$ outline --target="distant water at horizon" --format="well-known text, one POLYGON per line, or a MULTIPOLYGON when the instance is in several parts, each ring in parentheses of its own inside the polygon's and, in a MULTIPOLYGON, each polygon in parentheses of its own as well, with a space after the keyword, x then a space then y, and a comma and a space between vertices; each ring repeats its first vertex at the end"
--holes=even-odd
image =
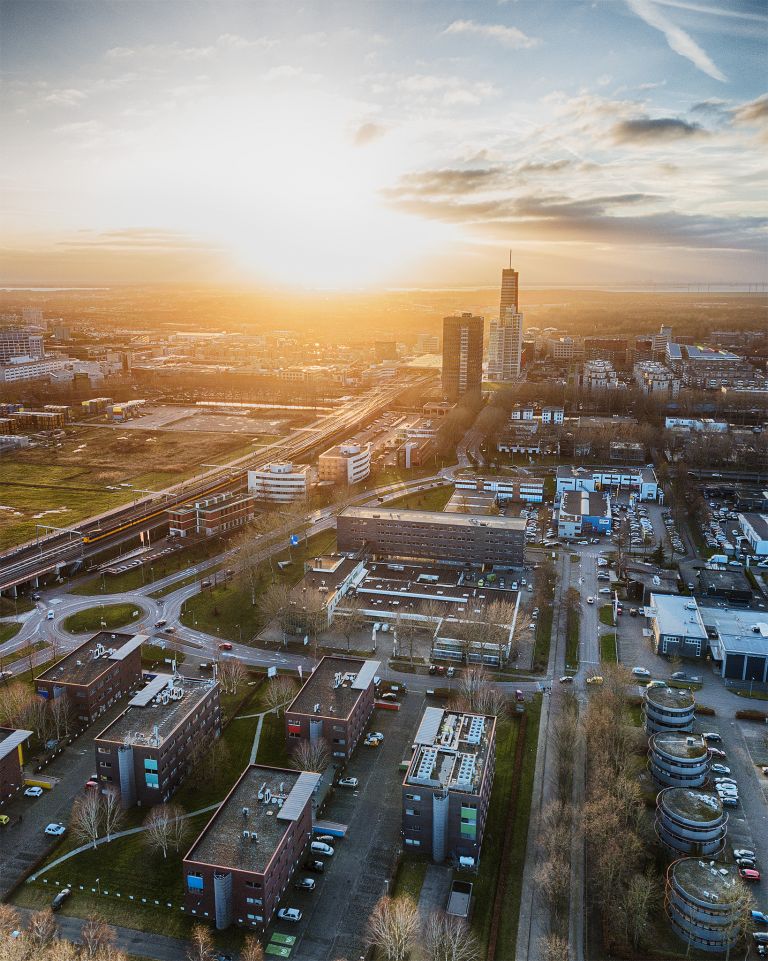
POLYGON ((27 291, 32 292, 51 292, 74 291, 90 291, 109 290, 113 288, 109 287, 87 287, 75 286, 71 287, 61 286, 42 287, 22 286, 0 286, 0 292, 9 292, 18 291, 23 292, 27 291))

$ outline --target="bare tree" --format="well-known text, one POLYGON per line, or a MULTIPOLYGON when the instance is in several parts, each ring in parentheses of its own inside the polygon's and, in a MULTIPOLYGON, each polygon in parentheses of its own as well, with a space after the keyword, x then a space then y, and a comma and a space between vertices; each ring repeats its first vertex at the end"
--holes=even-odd
POLYGON ((292 613, 291 608, 292 590, 287 584, 271 584, 261 595, 258 602, 259 607, 267 623, 277 622, 283 635, 291 630, 291 623, 292 613))
POLYGON ((344 637, 347 643, 348 653, 351 649, 351 639, 364 628, 367 618, 363 611, 363 605, 359 598, 348 596, 343 600, 343 607, 337 610, 334 617, 334 622, 338 624, 338 629, 344 637))
POLYGON ((102 819, 100 795, 95 791, 89 791, 76 799, 72 807, 71 822, 72 832, 77 839, 87 843, 91 843, 96 849, 96 842, 100 836, 102 819))
POLYGON ((247 936, 239 953, 240 961, 264 961, 264 949, 258 940, 253 936, 247 936))
POLYGON ((20 918, 18 913, 12 906, 5 904, 0 904, 0 934, 9 935, 15 930, 19 930, 21 926, 20 918))
POLYGON ((414 618, 406 617, 400 614, 396 615, 394 630, 396 635, 398 648, 398 654, 402 655, 403 651, 407 650, 411 663, 413 662, 414 654, 414 647, 415 639, 419 632, 420 628, 418 621, 414 618))
POLYGON ((227 658, 217 661, 217 677, 224 694, 235 694, 238 688, 243 682, 247 675, 247 670, 244 664, 239 660, 235 658, 227 658))
POLYGON ((477 665, 468 667, 462 671, 457 690, 459 702, 468 712, 499 715, 504 709, 507 698, 500 687, 493 682, 487 670, 483 666, 477 665))
POLYGON ((478 943, 466 924, 460 918, 448 916, 443 912, 434 912, 427 920, 424 933, 424 938, 428 961, 479 961, 480 955, 478 943))
POLYGON ((660 879, 648 873, 632 875, 624 892, 623 903, 623 912, 626 919, 627 935, 636 951, 638 949, 651 921, 651 916, 659 901, 659 893, 662 888, 660 879))
POLYGON ((27 927, 27 936, 37 949, 42 949, 47 947, 53 942, 57 935, 57 927, 51 908, 47 908, 33 912, 30 916, 27 927))
POLYGON ((121 807, 120 800, 118 793, 109 789, 106 793, 100 795, 95 792, 98 799, 100 797, 102 829, 108 841, 111 839, 112 834, 118 831, 124 820, 124 813, 121 807))
POLYGON ((543 961, 570 961, 571 957, 569 943, 567 939, 557 934, 550 934, 540 939, 539 944, 540 954, 543 961))
POLYGON ((81 957, 88 959, 100 958, 114 948, 116 933, 104 920, 93 915, 86 921, 81 930, 81 957))
POLYGON ((29 708, 30 702, 34 699, 34 695, 28 686, 21 682, 16 681, 0 687, 0 723, 6 726, 17 728, 23 727, 23 720, 29 708))
POLYGON ((417 939, 419 928, 419 916, 416 904, 408 896, 394 899, 385 896, 380 899, 375 906, 368 922, 368 939, 370 944, 376 946, 383 954, 387 961, 404 961, 417 939))
POLYGON ((27 703, 26 709, 22 720, 23 724, 31 728, 42 742, 47 740, 50 732, 51 724, 51 719, 48 708, 48 702, 42 698, 34 695, 27 703))
POLYGON ((330 760, 330 751, 326 739, 321 738, 314 742, 307 740, 301 740, 291 754, 291 766, 296 770, 320 773, 325 770, 330 760))
POLYGON ((214 955, 214 945, 213 938, 210 931, 207 926, 201 925, 194 925, 187 952, 187 957, 188 961, 213 961, 214 955))
POLYGON ((155 851, 161 851, 165 859, 169 849, 179 851, 189 834, 188 823, 184 816, 184 810, 179 805, 171 803, 167 805, 158 805, 153 807, 144 822, 145 832, 144 837, 149 848, 155 851))
POLYGON ((268 681, 264 697, 265 702, 270 709, 277 712, 279 717, 280 710, 285 708, 293 698, 297 691, 297 686, 294 680, 290 677, 277 675, 268 681))
POLYGON ((210 742, 199 742, 193 750, 188 763, 188 771, 194 770, 197 777, 206 782, 213 782, 216 778, 218 772, 226 768, 230 755, 230 749, 226 741, 219 737, 210 742))
POLYGON ((72 704, 70 699, 66 694, 55 698, 51 701, 49 710, 54 734, 57 740, 67 736, 71 727, 73 716, 72 704))

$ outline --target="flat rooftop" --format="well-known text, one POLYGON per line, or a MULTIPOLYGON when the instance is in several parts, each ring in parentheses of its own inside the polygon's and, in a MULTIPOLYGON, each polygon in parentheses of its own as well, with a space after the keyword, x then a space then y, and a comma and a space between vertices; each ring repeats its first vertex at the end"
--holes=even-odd
POLYGON ((701 735, 694 735, 681 732, 670 732, 659 732, 651 737, 654 746, 671 756, 692 760, 707 756, 707 747, 701 735), (691 738, 694 743, 688 743, 691 738))
POLYGON ((645 696, 648 701, 660 707, 676 708, 680 709, 692 706, 695 702, 695 698, 692 692, 688 689, 656 686, 658 687, 646 687, 645 696))
POLYGON ((560 512, 576 516, 588 516, 611 517, 610 502, 608 496, 600 492, 574 491, 565 491, 562 496, 560 512))
POLYGON ((344 719, 349 717, 358 701, 379 670, 380 661, 338 656, 324 656, 287 709, 287 713, 313 714, 323 717, 336 717, 344 719))
POLYGON ((128 708, 97 736, 96 740, 123 742, 128 738, 139 745, 159 747, 184 719, 198 707, 217 683, 212 678, 200 679, 158 673, 150 679, 147 685, 130 700, 128 708))
POLYGON ((404 782, 409 785, 421 785, 436 789, 442 788, 472 794, 479 794, 482 783, 490 744, 493 738, 496 721, 495 717, 453 711, 429 706, 425 710, 414 740, 414 752, 404 782))
POLYGON ((20 729, 4 728, 0 728, 0 759, 5 758, 15 750, 22 744, 32 735, 31 731, 20 729))
POLYGON ((303 588, 331 593, 339 587, 360 564, 360 561, 343 555, 323 555, 313 559, 305 565, 305 575, 293 590, 294 594, 300 594, 303 588))
POLYGON ((741 883, 735 866, 713 861, 706 861, 693 858, 684 858, 675 863, 672 869, 674 878, 681 888, 699 900, 716 904, 726 903, 732 898, 735 887, 741 883))
POLYGON ((764 655, 768 652, 768 614, 764 611, 727 609, 712 607, 702 607, 700 611, 704 624, 718 635, 716 639, 725 652, 764 655))
POLYGON ((48 669, 36 679, 40 681, 55 682, 65 684, 88 685, 113 666, 115 661, 121 660, 148 640, 148 636, 102 631, 91 637, 48 669))
POLYGON ((704 824, 717 821, 722 815, 723 809, 721 801, 716 793, 682 788, 669 788, 662 792, 662 806, 672 814, 677 814, 686 819, 704 824))
POLYGON ((321 777, 317 774, 284 769, 251 765, 243 773, 186 855, 185 860, 255 873, 263 874, 293 821, 298 819, 321 777))
POLYGON ((691 597, 659 594, 651 593, 649 606, 654 609, 658 631, 661 634, 706 641, 708 637, 697 603, 691 597))
POLYGON ((768 539, 768 514, 753 512, 742 513, 742 515, 747 524, 753 529, 755 533, 761 540, 768 539))
POLYGON ((347 518, 368 520, 379 519, 396 523, 420 524, 440 527, 444 526, 463 527, 483 527, 488 529, 525 531, 526 524, 524 519, 495 516, 487 516, 482 519, 461 514, 438 511, 408 510, 387 509, 382 507, 373 508, 359 507, 348 507, 338 516, 347 518))

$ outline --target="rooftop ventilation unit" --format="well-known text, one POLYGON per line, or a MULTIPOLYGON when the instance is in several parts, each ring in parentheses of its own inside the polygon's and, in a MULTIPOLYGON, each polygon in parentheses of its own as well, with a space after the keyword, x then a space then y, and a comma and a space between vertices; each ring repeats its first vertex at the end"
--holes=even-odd
POLYGON ((247 818, 250 812, 249 813, 249 808, 245 805, 242 809, 242 814, 244 818, 247 818))
POLYGON ((264 797, 264 793, 266 786, 266 782, 264 782, 261 786, 258 792, 257 797, 259 801, 262 801, 264 797))
POLYGON ((313 713, 317 714, 318 712, 319 714, 320 708, 321 706, 319 702, 313 706, 313 713))
POLYGON ((242 838, 245 840, 249 840, 251 837, 251 832, 245 829, 242 833, 242 838))
POLYGON ((256 842, 258 837, 257 832, 251 832, 251 842, 254 843, 256 842))

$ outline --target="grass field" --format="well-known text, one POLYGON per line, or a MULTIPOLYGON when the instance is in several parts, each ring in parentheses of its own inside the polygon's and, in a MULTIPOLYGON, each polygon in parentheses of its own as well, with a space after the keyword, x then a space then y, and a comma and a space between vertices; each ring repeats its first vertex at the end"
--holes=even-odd
POLYGON ((392 897, 409 897, 417 903, 421 892, 427 869, 428 861, 426 857, 412 854, 408 852, 403 857, 399 863, 394 883, 392 897))
MULTIPOLYGON (((4 643, 12 639, 20 631, 22 624, 18 622, 6 622, 0 624, 0 644, 4 643)), ((6 663, 15 658, 12 655, 4 659, 6 663)))
POLYGON ((0 617, 13 616, 30 611, 34 608, 34 602, 29 598, 22 595, 15 598, 2 596, 0 599, 0 617))
POLYGON ((136 495, 129 487, 111 491, 106 487, 129 483, 135 488, 154 490, 176 483, 198 472, 203 449, 206 462, 223 462, 248 453, 253 447, 242 436, 162 431, 116 430, 75 427, 69 429, 62 446, 33 448, 4 455, 2 506, 11 510, 0 511, 0 549, 35 538, 37 523, 61 527, 71 526, 87 518, 130 502, 136 495))
POLYGON ((547 670, 550 648, 553 617, 553 610, 550 604, 542 610, 538 619, 535 635, 535 639, 533 657, 533 671, 538 672, 547 670))
POLYGON ((613 604, 605 604, 600 607, 599 612, 599 619, 601 624, 608 626, 614 626, 613 609, 613 604))
POLYGON ((258 597, 272 582, 294 584, 300 580, 304 572, 304 561, 318 555, 335 549, 336 541, 335 532, 329 531, 311 537, 290 552, 286 551, 273 558, 273 567, 267 562, 262 563, 258 570, 256 587, 257 605, 252 605, 250 586, 242 582, 233 582, 205 590, 186 601, 182 609, 181 620, 183 624, 222 638, 246 642, 256 636, 264 627, 263 616, 258 606, 258 597), (276 564, 282 560, 291 560, 290 564, 281 570, 276 564))
POLYGON ((567 609, 566 614, 566 642, 565 665, 567 669, 574 670, 578 669, 579 659, 579 650, 580 614, 578 610, 567 609))
POLYGON ((600 659, 602 663, 617 663, 616 633, 607 633, 600 636, 600 659))
POLYGON ((454 489, 452 484, 424 491, 414 492, 387 502, 386 508, 399 508, 415 510, 436 511, 442 511, 452 496, 454 489))
POLYGON ((103 629, 111 630, 126 626, 141 617, 143 610, 137 603, 120 603, 120 604, 102 605, 84 610, 71 615, 64 620, 62 625, 65 630, 71 633, 96 632, 103 629))

